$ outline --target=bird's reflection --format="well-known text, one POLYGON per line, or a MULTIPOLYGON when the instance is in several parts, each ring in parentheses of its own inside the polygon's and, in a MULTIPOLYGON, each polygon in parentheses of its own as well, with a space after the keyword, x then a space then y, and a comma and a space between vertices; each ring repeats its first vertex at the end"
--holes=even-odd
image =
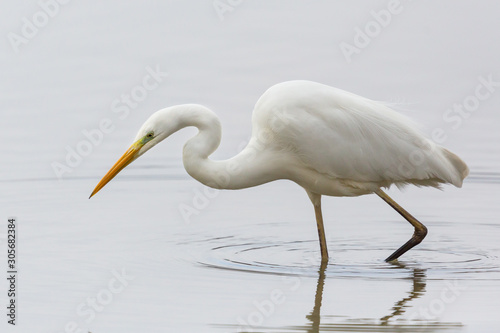
POLYGON ((322 298, 325 280, 325 273, 328 263, 327 261, 322 261, 320 268, 318 272, 319 274, 316 291, 315 297, 315 301, 313 309, 310 314, 306 317, 311 323, 311 329, 307 332, 319 332, 320 324, 320 311, 322 302, 322 298))
MULTIPOLYGON (((390 320, 402 315, 408 307, 408 303, 424 295, 426 286, 426 269, 415 267, 408 267, 401 263, 396 262, 391 264, 397 269, 411 270, 412 290, 403 298, 395 303, 389 314, 379 319, 379 324, 376 326, 388 326, 390 320)), ((318 278, 313 310, 306 317, 309 323, 305 328, 304 326, 306 332, 314 333, 324 329, 329 330, 335 330, 335 327, 331 325, 321 326, 321 317, 320 312, 323 299, 323 292, 326 274, 327 262, 323 262, 320 267, 318 273, 318 278)), ((358 325, 366 326, 365 322, 358 325)))
MULTIPOLYGON (((395 304, 391 310, 392 311, 389 315, 385 316, 380 319, 381 325, 388 325, 390 319, 394 318, 401 315, 405 312, 407 307, 407 303, 414 299, 421 297, 425 293, 426 281, 426 276, 425 269, 413 267, 411 268, 412 272, 413 288, 408 294, 408 296, 395 303, 395 304)), ((408 269, 405 265, 398 262, 390 264, 397 266, 402 269, 408 269)))

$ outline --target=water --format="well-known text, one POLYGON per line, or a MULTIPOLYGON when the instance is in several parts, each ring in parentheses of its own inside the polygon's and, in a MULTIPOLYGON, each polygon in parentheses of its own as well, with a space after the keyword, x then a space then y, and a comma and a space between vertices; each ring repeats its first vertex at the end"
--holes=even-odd
MULTIPOLYGON (((448 122, 443 118, 449 108, 472 97, 481 77, 497 80, 500 51, 495 2, 478 5, 464 1, 452 16, 448 8, 457 2, 434 4, 402 2, 403 9, 349 64, 338 47, 341 41, 352 42, 355 27, 363 28, 372 18, 370 11, 387 9, 387 2, 365 2, 355 4, 323 2, 316 5, 257 2, 242 2, 220 20, 211 2, 112 4, 90 5, 71 1, 16 53, 6 37, 2 40, 0 95, 3 140, 0 176, 3 219, 14 215, 18 220, 18 324, 14 329, 2 319, 2 332, 94 332, 328 332, 487 332, 497 330, 500 301, 500 256, 497 194, 500 181, 499 115, 500 96, 495 85, 489 97, 481 100, 476 109, 448 122), (313 209, 304 191, 293 183, 281 181, 237 192, 208 190, 187 176, 181 162, 182 143, 196 132, 190 128, 178 133, 127 168, 91 200, 86 199, 98 181, 125 150, 143 121, 155 110, 178 103, 194 102, 208 105, 221 117, 224 139, 214 158, 227 158, 237 153, 249 138, 251 110, 259 95, 272 83, 299 78, 317 80, 376 99, 399 103, 398 109, 422 124, 429 137, 439 127, 447 134, 443 144, 464 158, 472 170, 462 188, 389 190, 389 195, 429 227, 429 234, 422 244, 405 254, 396 265, 382 261, 411 236, 412 227, 375 195, 352 198, 323 198, 323 211, 331 261, 321 266, 313 209), (68 149, 82 148, 87 137, 107 117, 114 127, 58 180, 53 162, 65 165, 68 149), (117 110, 112 107, 114 100, 137 89, 149 73, 158 69, 169 74, 135 106, 117 110)), ((31 18, 41 8, 36 4, 10 4, 2 11, 1 34, 20 33, 23 17, 31 18)), ((7 304, 6 283, 0 287, 0 303, 7 304)), ((7 271, 4 254, 1 269, 7 271)), ((3 222, 0 236, 7 230, 3 222)))

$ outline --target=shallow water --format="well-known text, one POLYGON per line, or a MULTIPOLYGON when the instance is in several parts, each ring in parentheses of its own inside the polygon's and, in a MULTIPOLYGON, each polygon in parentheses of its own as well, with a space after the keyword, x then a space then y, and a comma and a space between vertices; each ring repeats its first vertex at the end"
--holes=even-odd
MULTIPOLYGON (((176 207, 200 186, 190 180, 155 179, 125 176, 96 200, 89 201, 82 196, 88 191, 87 180, 68 180, 62 185, 48 181, 5 183, 11 193, 30 184, 31 192, 22 194, 25 201, 39 206, 38 210, 23 209, 19 202, 8 202, 8 206, 23 212, 19 222, 21 254, 21 326, 32 327, 34 322, 56 331, 73 321, 92 331, 146 330, 159 331, 165 326, 174 331, 200 331, 229 332, 236 331, 281 332, 348 331, 391 332, 475 331, 484 324, 488 329, 496 326, 495 315, 500 304, 499 297, 500 266, 498 242, 498 224, 477 213, 477 219, 467 219, 457 207, 465 207, 480 191, 492 195, 497 185, 481 182, 469 182, 463 190, 438 191, 416 189, 393 195, 406 202, 407 208, 420 213, 430 232, 425 241, 392 265, 382 260, 411 235, 411 227, 375 196, 346 199, 325 199, 326 226, 331 259, 327 267, 320 265, 315 227, 305 193, 292 184, 282 182, 240 192, 220 192, 199 216, 187 223, 180 220, 176 207), (133 276, 126 288, 90 320, 89 316, 76 313, 78 306, 105 290, 115 270, 133 276), (147 200, 142 192, 122 190, 146 185, 147 200), (270 203, 268 196, 287 197, 286 202, 270 203), (124 202, 141 209, 124 209, 124 202), (296 208, 284 210, 282 205, 296 208)), ((498 209, 486 202, 476 203, 473 209, 494 215, 498 209)))
MULTIPOLYGON (((445 4, 403 3, 405 10, 349 64, 339 51, 339 42, 352 40, 354 28, 371 21, 370 11, 387 8, 387 2, 332 3, 324 1, 317 5, 257 2, 242 2, 221 21, 210 2, 87 5, 77 2, 68 4, 16 54, 5 38, 5 53, 1 53, 2 167, 0 171, 2 217, 15 216, 18 221, 18 324, 12 328, 3 318, 0 326, 10 332, 343 332, 494 332, 500 325, 500 263, 498 190, 500 183, 499 109, 500 95, 496 90, 459 124, 444 121, 445 110, 473 95, 479 76, 497 78, 500 53, 496 2, 484 3, 485 8, 463 1, 460 13, 451 15, 445 4), (430 229, 426 240, 393 264, 383 260, 411 236, 412 227, 374 194, 355 198, 323 198, 323 210, 330 257, 329 265, 321 265, 313 209, 304 190, 286 180, 240 191, 211 191, 188 177, 181 165, 181 144, 196 131, 187 128, 128 167, 90 201, 89 193, 130 143, 141 123, 155 110, 177 103, 195 102, 208 105, 221 117, 224 138, 214 158, 223 159, 234 155, 250 137, 251 108, 261 93, 273 83, 296 78, 313 79, 380 100, 404 102, 401 111, 424 125, 423 131, 431 137, 433 129, 444 128, 447 138, 443 144, 465 159, 472 171, 461 190, 447 186, 443 191, 423 188, 390 189, 389 194, 430 229), (86 138, 82 131, 96 129, 103 118, 110 118, 115 126, 80 163, 58 180, 50 164, 65 161, 68 146, 74 149, 86 138), (141 83, 148 70, 157 66, 169 73, 166 79, 122 119, 109 105, 141 83)), ((19 31, 21 17, 31 17, 40 7, 13 5, 2 12, 1 32, 19 31)), ((1 286, 0 302, 7 305, 7 293, 1 286)), ((0 242, 5 243, 5 227, 1 223, 0 242)))

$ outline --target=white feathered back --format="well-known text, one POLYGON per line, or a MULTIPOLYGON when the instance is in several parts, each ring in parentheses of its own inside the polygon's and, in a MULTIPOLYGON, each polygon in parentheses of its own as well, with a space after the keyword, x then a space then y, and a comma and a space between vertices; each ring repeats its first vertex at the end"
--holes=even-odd
POLYGON ((290 81, 270 87, 256 104, 253 119, 253 128, 268 128, 272 133, 275 149, 293 150, 304 164, 318 172, 337 179, 344 179, 350 182, 375 182, 382 186, 393 184, 400 186, 410 183, 415 185, 439 187, 440 183, 450 183, 460 188, 463 180, 468 174, 468 167, 459 157, 423 136, 412 121, 381 103, 332 87, 309 81, 290 81))

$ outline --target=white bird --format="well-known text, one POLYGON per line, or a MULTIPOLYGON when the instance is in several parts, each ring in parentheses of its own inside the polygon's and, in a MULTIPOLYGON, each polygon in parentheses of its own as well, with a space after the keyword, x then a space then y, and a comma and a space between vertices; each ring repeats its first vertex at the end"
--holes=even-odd
POLYGON ((204 106, 193 104, 173 106, 157 111, 143 124, 132 145, 100 181, 90 196, 94 195, 124 168, 155 145, 184 127, 195 126, 200 131, 183 146, 183 164, 188 174, 205 185, 218 189, 241 189, 255 186, 280 179, 287 179, 293 181, 305 189, 314 207, 316 217, 322 260, 329 261, 321 208, 321 196, 357 196, 375 193, 412 224, 415 230, 410 240, 386 259, 391 262, 422 241, 427 233, 427 228, 390 198, 381 188, 388 188, 393 184, 399 187, 409 184, 438 187, 443 183, 449 183, 461 188, 463 180, 468 174, 468 167, 457 155, 425 138, 416 128, 412 121, 382 104, 354 94, 322 84, 308 81, 289 81, 272 86, 261 97, 255 105, 252 120, 252 136, 247 146, 236 156, 224 161, 216 161, 208 158, 219 146, 221 139, 221 126, 217 115, 204 106))

